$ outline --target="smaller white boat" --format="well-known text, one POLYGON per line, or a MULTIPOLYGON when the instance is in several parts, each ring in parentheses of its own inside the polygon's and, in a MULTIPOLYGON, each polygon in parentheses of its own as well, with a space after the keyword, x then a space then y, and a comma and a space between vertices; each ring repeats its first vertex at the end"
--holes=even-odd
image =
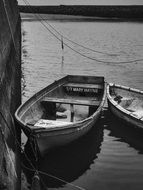
POLYGON ((136 127, 140 129, 143 129, 143 91, 127 87, 115 84, 108 84, 107 87, 107 98, 108 102, 109 110, 120 119, 123 121, 124 121, 129 125, 136 127))

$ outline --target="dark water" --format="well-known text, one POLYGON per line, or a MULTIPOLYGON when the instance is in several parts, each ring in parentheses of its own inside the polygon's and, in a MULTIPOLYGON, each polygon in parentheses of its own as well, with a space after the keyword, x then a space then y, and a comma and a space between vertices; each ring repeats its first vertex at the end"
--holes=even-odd
MULTIPOLYGON (((57 30, 63 35, 80 44, 100 52, 94 52, 66 42, 75 49, 80 52, 89 57, 95 58, 104 62, 94 61, 81 56, 65 46, 63 52, 61 47, 61 43, 51 35, 43 25, 37 20, 29 15, 22 23, 23 45, 23 76, 22 80, 23 86, 23 103, 32 95, 55 80, 67 74, 75 74, 104 75, 107 82, 112 82, 136 88, 143 89, 143 61, 136 61, 132 62, 132 60, 138 60, 143 58, 143 23, 131 22, 105 22, 81 19, 77 21, 74 19, 55 18, 44 16, 46 22, 50 23, 57 30), (124 63, 130 61, 130 63, 124 63)), ((55 178, 45 175, 41 175, 44 186, 51 190, 57 189, 62 190, 82 189, 91 190, 121 190, 119 189, 141 190, 143 185, 143 135, 139 132, 133 130, 116 120, 108 111, 106 105, 103 114, 96 127, 92 130, 84 137, 70 145, 52 151, 42 159, 40 161, 38 166, 41 171, 57 177, 55 178)), ((32 172, 28 172, 24 168, 29 185, 31 182, 32 172)), ((32 153, 28 151, 28 156, 32 153)), ((23 141, 26 139, 23 135, 23 141)))

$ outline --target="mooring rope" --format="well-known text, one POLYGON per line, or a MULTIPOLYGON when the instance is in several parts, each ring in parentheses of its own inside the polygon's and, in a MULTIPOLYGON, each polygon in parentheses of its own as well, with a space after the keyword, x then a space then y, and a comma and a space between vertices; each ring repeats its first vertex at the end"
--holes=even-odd
MULTIPOLYGON (((67 182, 67 181, 60 178, 51 174, 49 174, 49 173, 38 170, 37 171, 39 174, 43 174, 44 175, 55 179, 69 185, 76 188, 80 190, 86 190, 86 189, 79 186, 72 184, 74 183, 67 182)), ((21 165, 26 169, 30 171, 34 172, 36 171, 32 169, 28 167, 23 164, 21 165)))
MULTIPOLYGON (((41 171, 35 168, 35 167, 32 163, 32 162, 29 158, 27 154, 23 151, 19 142, 17 138, 13 133, 8 123, 7 123, 5 118, 1 112, 0 113, 0 114, 5 122, 7 126, 10 130, 10 131, 14 138, 17 144, 23 153, 26 159, 32 167, 33 169, 30 168, 24 165, 24 163, 21 163, 22 166, 28 170, 34 172, 36 172, 43 175, 53 178, 64 183, 76 188, 80 190, 87 190, 79 186, 75 185, 72 183, 70 183, 65 180, 53 175, 46 172, 41 171)), ((4 136, 4 132, 2 132, 2 128, 0 126, 0 130, 3 138, 4 143, 6 147, 6 149, 9 155, 10 159, 11 162, 13 167, 14 167, 14 164, 11 157, 6 141, 4 136)), ((43 185, 45 184, 44 181, 41 176, 39 176, 43 185)), ((15 172, 14 172, 17 177, 16 171, 14 170, 15 172)))
MULTIPOLYGON (((74 52, 80 55, 81 56, 91 60, 96 61, 100 63, 115 64, 121 64, 134 63, 138 62, 143 61, 143 58, 139 59, 136 59, 128 61, 106 61, 98 59, 97 58, 88 56, 82 53, 77 50, 76 50, 66 43, 64 41, 63 44, 74 52)), ((63 39, 69 39, 65 37, 59 32, 52 26, 50 24, 44 21, 44 20, 39 14, 33 13, 37 18, 40 18, 42 19, 42 21, 39 19, 39 22, 52 34, 55 38, 61 42, 61 37, 62 35, 63 37, 63 39), (48 28, 49 25, 50 27, 60 35, 60 37, 59 37, 48 28), (48 27, 46 24, 45 23, 49 24, 48 25, 48 27)), ((32 10, 30 3, 26 0, 23 0, 23 1, 29 8, 30 9, 32 10)), ((104 54, 112 56, 115 54, 101 52, 104 54)), ((80 46, 85 47, 71 40, 67 40, 73 42, 75 43, 73 44, 76 44, 80 46)), ((100 53, 98 52, 102 53, 99 51, 96 51, 96 52, 100 53)))
MULTIPOLYGON (((64 182, 64 183, 76 188, 80 190, 87 190, 79 186, 75 185, 72 183, 70 183, 65 180, 53 175, 46 172, 41 171, 37 169, 36 168, 33 164, 29 157, 28 156, 23 150, 21 147, 21 145, 18 140, 16 136, 16 134, 14 134, 11 128, 5 118, 1 112, 0 110, 0 116, 1 114, 2 118, 6 124, 6 125, 10 131, 12 135, 15 140, 16 144, 17 144, 21 151, 24 155, 26 159, 33 169, 30 168, 24 165, 24 163, 21 163, 22 166, 30 171, 36 172, 40 174, 42 174, 46 176, 48 176, 62 182, 64 182)), ((1 127, 0 130, 3 136, 3 140, 5 144, 6 145, 7 145, 6 143, 5 137, 4 136, 4 132, 3 134, 1 127)), ((9 151, 7 146, 6 147, 6 148, 10 157, 11 162, 12 160, 12 159, 9 151)), ((41 176, 39 176, 43 185, 45 184, 44 181, 41 176)), ((12 163, 13 165, 13 162, 12 163)), ((14 165, 13 166, 14 168, 14 165)))
MULTIPOLYGON (((119 53, 114 53, 116 54, 104 52, 103 51, 95 50, 80 44, 72 40, 65 36, 64 36, 57 30, 48 22, 43 19, 43 17, 39 14, 35 14, 34 12, 34 15, 38 15, 38 16, 40 19, 45 21, 46 24, 47 22, 47 25, 51 28, 61 37, 63 37, 63 39, 65 39, 70 42, 77 45, 78 46, 79 46, 90 51, 106 55, 113 56, 119 56, 119 53)), ((31 7, 30 3, 26 0, 23 0, 26 5, 27 5, 29 9, 33 11, 34 9, 35 8, 31 7)))

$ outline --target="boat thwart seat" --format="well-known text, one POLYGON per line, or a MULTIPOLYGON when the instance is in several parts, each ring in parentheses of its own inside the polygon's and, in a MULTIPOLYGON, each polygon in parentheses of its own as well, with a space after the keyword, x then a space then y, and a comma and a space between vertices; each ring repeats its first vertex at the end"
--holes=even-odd
POLYGON ((100 100, 92 99, 88 100, 90 99, 79 99, 69 98, 71 99, 65 98, 56 98, 46 97, 40 102, 51 102, 56 103, 71 104, 76 105, 91 106, 97 106, 99 105, 101 101, 100 100))

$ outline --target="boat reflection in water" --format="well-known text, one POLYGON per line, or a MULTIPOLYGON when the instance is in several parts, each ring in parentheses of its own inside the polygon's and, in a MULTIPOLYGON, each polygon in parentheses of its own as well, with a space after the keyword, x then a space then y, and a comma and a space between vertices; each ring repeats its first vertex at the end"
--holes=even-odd
POLYGON ((142 141, 143 137, 143 133, 137 128, 132 128, 132 124, 131 126, 126 124, 126 123, 120 120, 116 117, 109 111, 106 114, 109 116, 106 116, 107 120, 106 122, 107 126, 107 129, 111 131, 110 132, 109 136, 111 136, 116 137, 116 141, 121 141, 119 142, 127 143, 129 146, 130 147, 134 148, 138 153, 139 154, 143 154, 143 145, 142 141))
MULTIPOLYGON (((96 168, 97 176, 95 179, 97 183, 98 181, 96 180, 101 180, 102 182, 96 184, 97 189, 102 189, 100 190, 106 189, 107 185, 107 183, 110 190, 115 190, 120 189, 124 190, 128 189, 133 190, 137 189, 140 190, 142 189, 143 181, 142 182, 143 176, 143 144, 142 142, 143 136, 140 132, 129 126, 124 124, 120 121, 108 111, 104 114, 105 118, 104 135, 104 140, 102 144, 102 150, 98 159, 98 163, 100 163, 100 167, 98 168, 96 164, 96 168), (98 171, 99 168, 99 173, 98 171)), ((94 188, 90 188, 88 189, 94 190, 94 188)))
MULTIPOLYGON (((101 118, 98 122, 96 127, 92 129, 85 135, 84 136, 68 145, 61 147, 52 150, 42 158, 39 160, 38 167, 39 170, 46 173, 54 176, 63 180, 63 181, 50 177, 47 175, 40 175, 45 185, 49 188, 55 188, 62 187, 66 185, 66 182, 70 183, 77 179, 81 176, 88 170, 90 170, 90 165, 94 163, 98 157, 101 148, 101 144, 103 140, 103 120, 105 120, 101 118)), ((24 169, 24 171, 30 184, 31 182, 31 177, 33 176, 33 172, 28 172, 30 171, 24 169)), ((32 153, 28 151, 29 147, 29 146, 26 144, 25 152, 29 155, 32 153)), ((70 184, 69 187, 70 189, 70 184)))

